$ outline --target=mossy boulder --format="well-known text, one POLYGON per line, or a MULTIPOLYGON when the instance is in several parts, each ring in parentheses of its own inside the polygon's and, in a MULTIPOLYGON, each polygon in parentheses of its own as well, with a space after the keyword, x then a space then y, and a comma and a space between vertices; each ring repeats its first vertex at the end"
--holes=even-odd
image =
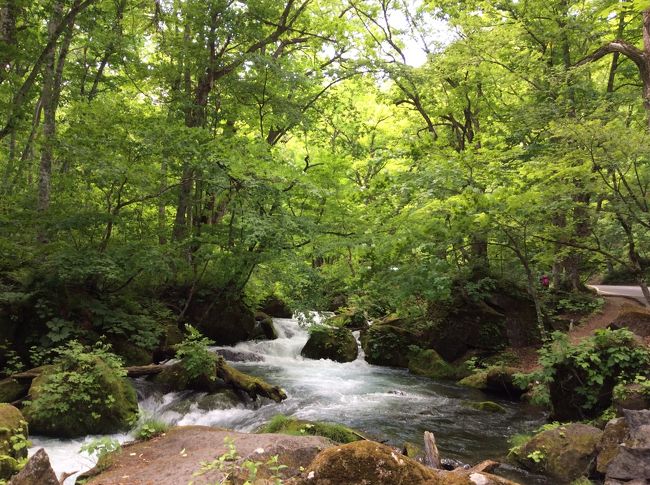
POLYGON ((584 476, 589 476, 595 465, 597 448, 603 433, 599 428, 579 423, 572 423, 538 433, 527 442, 511 452, 511 457, 520 465, 528 470, 549 475, 560 481, 569 482, 584 476))
POLYGON ((456 366, 446 362, 434 349, 417 349, 410 352, 408 360, 408 368, 411 373, 422 376, 428 377, 433 379, 448 380, 456 380, 467 375, 468 371, 461 366, 456 366))
POLYGON ((30 404, 24 408, 25 416, 32 431, 37 434, 67 438, 83 436, 90 434, 109 434, 128 429, 139 413, 136 393, 130 381, 117 369, 109 365, 100 358, 94 357, 92 367, 92 373, 78 369, 63 369, 60 364, 46 367, 40 375, 33 380, 29 392, 30 404))
POLYGON ((499 413, 503 414, 508 411, 502 406, 492 401, 485 401, 481 402, 470 402, 466 404, 472 408, 477 410, 482 411, 493 413, 499 413))
POLYGON ((402 320, 394 319, 374 324, 363 334, 361 339, 366 361, 372 364, 407 368, 409 363, 409 348, 420 343, 420 336, 415 332, 409 329, 407 325, 402 320))
POLYGON ((638 383, 632 383, 628 384, 623 384, 615 386, 613 393, 613 399, 612 403, 619 415, 622 414, 624 409, 640 410, 645 409, 650 409, 650 389, 638 383))
POLYGON ((629 429, 625 418, 620 417, 611 420, 607 423, 597 447, 598 455, 596 465, 596 471, 602 475, 606 474, 609 464, 619 454, 619 445, 625 441, 629 433, 629 429))
POLYGON ((0 480, 6 480, 12 475, 17 472, 20 466, 19 461, 27 457, 27 446, 28 428, 26 420, 20 411, 10 404, 0 403, 0 480))
POLYGON ((125 339, 120 338, 110 339, 113 352, 123 358, 125 365, 130 366, 136 366, 147 365, 153 362, 153 351, 145 349, 134 344, 125 339))
POLYGON ((358 441, 349 444, 328 448, 318 454, 300 477, 293 480, 291 485, 334 485, 347 484, 370 485, 398 484, 409 485, 515 485, 514 482, 490 474, 469 470, 460 470, 448 471, 431 469, 404 455, 388 446, 371 441, 358 441))
POLYGON ((485 390, 487 387, 487 379, 488 371, 478 371, 458 381, 458 384, 467 387, 469 387, 481 390, 485 390))
POLYGON ((453 361, 473 350, 484 352, 497 352, 505 345, 519 347, 539 344, 540 340, 534 303, 525 292, 511 286, 502 285, 480 297, 469 294, 464 284, 457 282, 452 289, 452 298, 445 302, 432 302, 427 310, 426 320, 433 324, 429 332, 427 346, 434 349, 447 361, 453 361))
POLYGON ((0 380, 0 403, 10 403, 22 398, 26 395, 30 386, 29 382, 23 380, 19 380, 11 378, 0 380))
POLYGON ((359 433, 345 426, 339 424, 302 420, 281 415, 276 415, 258 431, 261 433, 270 433, 285 434, 297 436, 309 435, 326 437, 337 443, 349 443, 363 439, 359 433))
POLYGON ((305 345, 301 351, 301 356, 313 359, 329 359, 339 362, 350 362, 356 360, 358 353, 358 348, 356 340, 351 331, 345 328, 340 328, 325 326, 316 326, 311 329, 309 338, 305 345))

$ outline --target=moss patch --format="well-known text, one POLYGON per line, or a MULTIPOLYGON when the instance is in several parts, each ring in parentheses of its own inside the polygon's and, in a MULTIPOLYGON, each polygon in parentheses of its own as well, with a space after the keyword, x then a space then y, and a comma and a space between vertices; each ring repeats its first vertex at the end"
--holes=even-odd
POLYGON ((340 328, 321 326, 315 326, 311 330, 309 339, 301 351, 302 356, 313 359, 330 359, 339 362, 349 362, 353 361, 357 358, 358 352, 357 342, 350 330, 344 328, 340 328))
POLYGON ((276 415, 265 425, 258 431, 262 433, 274 433, 298 436, 310 435, 315 436, 322 436, 339 443, 349 443, 363 439, 362 437, 353 430, 345 426, 338 424, 319 422, 315 422, 291 418, 283 415, 276 415))
POLYGON ((475 373, 460 380, 458 384, 468 387, 483 390, 487 388, 487 381, 488 371, 481 371, 475 373))
POLYGON ((443 379, 456 380, 467 374, 466 370, 448 363, 433 349, 427 349, 425 350, 419 349, 410 353, 408 367, 411 373, 435 379, 443 379))
POLYGON ((485 401, 481 402, 471 402, 466 405, 477 410, 482 411, 494 413, 499 413, 503 414, 508 411, 502 406, 494 402, 490 401, 485 401))

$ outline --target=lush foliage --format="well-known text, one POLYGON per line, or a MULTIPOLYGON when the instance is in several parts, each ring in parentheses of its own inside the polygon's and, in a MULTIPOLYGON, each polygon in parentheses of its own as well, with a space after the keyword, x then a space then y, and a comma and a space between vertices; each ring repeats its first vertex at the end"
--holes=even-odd
POLYGON ((180 360, 190 379, 195 379, 202 375, 208 375, 216 379, 216 362, 217 358, 215 353, 208 350, 208 346, 215 344, 211 340, 205 337, 196 329, 190 325, 186 325, 187 334, 181 343, 176 345, 176 357, 180 360))
POLYGON ((541 369, 530 374, 517 376, 522 387, 531 384, 539 388, 535 394, 536 399, 541 403, 548 404, 547 386, 558 378, 558 372, 560 368, 574 369, 579 375, 579 382, 574 391, 582 397, 584 410, 590 410, 595 407, 602 395, 604 387, 609 387, 610 394, 617 383, 622 383, 636 379, 645 380, 650 364, 650 351, 636 342, 633 334, 626 330, 614 330, 605 329, 596 331, 593 337, 586 339, 575 345, 570 344, 569 339, 566 335, 558 332, 553 335, 553 340, 539 350, 539 361, 541 369))
POLYGON ((154 437, 165 433, 169 429, 169 425, 162 421, 158 420, 154 418, 150 418, 145 420, 139 424, 134 433, 135 438, 139 440, 148 440, 154 437))

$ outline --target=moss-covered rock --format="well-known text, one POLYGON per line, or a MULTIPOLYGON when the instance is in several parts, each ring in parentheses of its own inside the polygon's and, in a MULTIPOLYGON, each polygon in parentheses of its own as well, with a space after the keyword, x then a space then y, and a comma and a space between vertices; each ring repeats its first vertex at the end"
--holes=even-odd
POLYGON ((638 383, 631 383, 618 385, 614 389, 612 403, 618 414, 622 414, 624 409, 640 410, 645 409, 650 409, 650 389, 638 383))
POLYGON ((410 351, 408 362, 408 368, 411 373, 422 376, 428 377, 433 379, 450 380, 456 380, 467 375, 468 372, 465 367, 453 365, 447 362, 433 349, 419 349, 410 351))
POLYGON ((589 475, 596 459, 597 447, 603 433, 597 428, 579 423, 572 423, 538 433, 526 443, 512 451, 511 455, 518 464, 531 471, 550 475, 561 481, 569 482, 578 478, 589 475))
POLYGON ((10 404, 0 403, 0 480, 5 480, 18 471, 20 464, 20 460, 27 457, 27 444, 28 428, 27 423, 21 412, 16 408, 10 404))
POLYGON ((504 407, 492 401, 484 401, 482 402, 471 402, 467 403, 468 406, 477 410, 482 411, 494 413, 505 413, 508 411, 504 407))
POLYGON ((0 403, 10 403, 22 398, 27 394, 30 384, 26 381, 21 381, 11 378, 0 380, 0 403))
POLYGON ((497 352, 505 345, 513 347, 536 345, 540 340, 534 303, 526 293, 512 286, 501 285, 480 298, 475 297, 467 292, 465 285, 457 282, 452 289, 452 298, 446 302, 432 302, 427 311, 427 320, 433 324, 428 336, 427 346, 434 349, 447 361, 453 361, 473 350, 485 352, 497 352))
POLYGON ((109 434, 128 429, 139 413, 136 392, 129 380, 116 369, 108 365, 101 359, 97 357, 93 359, 92 374, 80 369, 64 369, 59 365, 49 366, 33 381, 29 391, 30 404, 23 411, 32 431, 38 434, 68 438, 96 434, 109 434))
POLYGON ((122 358, 126 366, 134 366, 147 365, 153 362, 153 351, 145 349, 136 345, 135 345, 127 340, 119 338, 110 339, 110 343, 114 352, 122 358))
POLYGON ((356 340, 350 330, 344 328, 340 328, 325 326, 317 326, 312 328, 307 342, 301 351, 302 356, 312 359, 330 359, 339 362, 350 362, 356 360, 358 353, 358 348, 356 340))
POLYGON ((621 417, 610 420, 606 425, 601 438, 597 446, 598 455, 596 465, 596 471, 604 476, 611 461, 618 455, 619 449, 619 445, 624 442, 628 435, 629 429, 625 418, 621 417))
POLYGON ((484 390, 487 388, 487 379, 488 371, 480 371, 472 374, 460 380, 457 384, 477 389, 484 390))
POLYGON ((517 400, 523 395, 526 389, 523 389, 516 384, 514 376, 521 371, 516 368, 504 366, 498 366, 488 369, 486 379, 486 386, 485 390, 488 392, 506 397, 510 399, 517 400))
POLYGON ((361 339, 366 361, 372 364, 407 368, 409 361, 409 348, 420 343, 420 336, 415 332, 409 329, 405 323, 402 327, 403 321, 394 319, 371 325, 369 329, 363 334, 361 339))
POLYGON ((276 415, 258 431, 261 433, 272 433, 285 434, 299 436, 309 435, 326 437, 337 443, 349 443, 363 439, 359 433, 345 426, 339 424, 301 420, 281 415, 276 415))
POLYGON ((290 482, 294 485, 333 485, 348 484, 371 485, 397 484, 410 485, 517 485, 509 480, 485 473, 469 470, 460 470, 448 471, 431 469, 385 445, 370 441, 359 441, 353 443, 329 448, 319 453, 305 470, 302 476, 290 482))

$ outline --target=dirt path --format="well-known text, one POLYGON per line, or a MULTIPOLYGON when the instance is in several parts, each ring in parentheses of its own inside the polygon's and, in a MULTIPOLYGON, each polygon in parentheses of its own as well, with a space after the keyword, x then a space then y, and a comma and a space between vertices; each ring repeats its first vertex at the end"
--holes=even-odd
MULTIPOLYGON (((625 297, 617 297, 603 296, 605 302, 601 311, 592 315, 584 322, 574 326, 568 333, 569 339, 573 345, 592 335, 596 330, 605 328, 615 320, 623 306, 642 306, 636 300, 625 297)), ((524 347, 510 350, 516 355, 519 362, 517 366, 525 372, 530 372, 539 367, 537 351, 537 347, 524 347)))
POLYGON ((606 328, 609 324, 613 322, 619 314, 621 307, 626 306, 637 306, 642 307, 639 303, 632 299, 623 297, 614 297, 604 296, 605 303, 601 311, 591 316, 583 323, 576 326, 568 333, 571 343, 575 344, 592 335, 595 330, 606 328))

